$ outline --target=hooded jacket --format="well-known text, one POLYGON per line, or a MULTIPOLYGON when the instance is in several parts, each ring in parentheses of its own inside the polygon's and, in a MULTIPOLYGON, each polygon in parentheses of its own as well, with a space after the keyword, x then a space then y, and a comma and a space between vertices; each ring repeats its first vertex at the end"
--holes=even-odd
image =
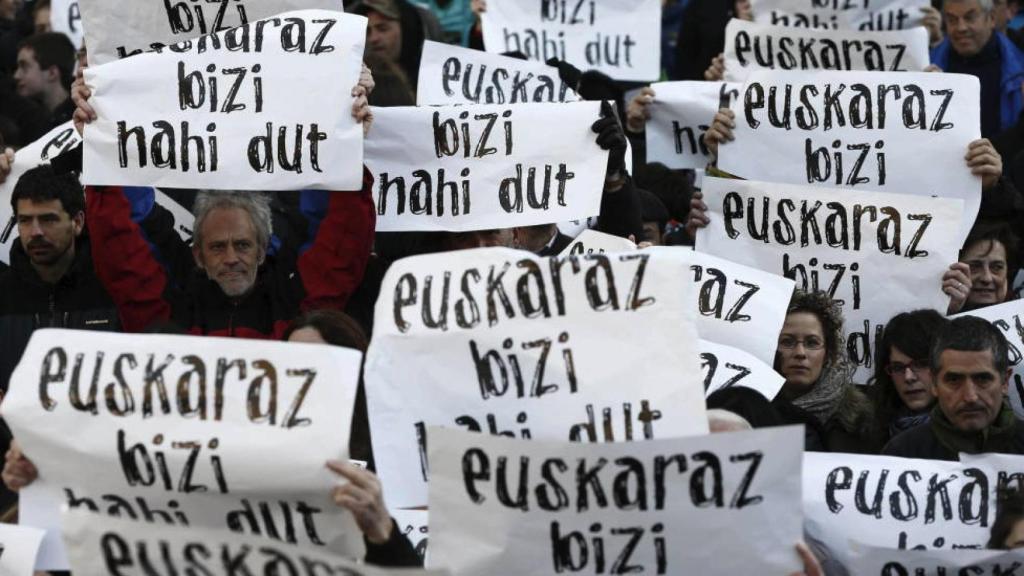
MULTIPOLYGON (((999 47, 1001 67, 1000 96, 1000 131, 1009 130, 1017 121, 1019 115, 1024 108, 1024 96, 1021 91, 1021 85, 1024 80, 1024 53, 1019 49, 1004 35, 998 31, 994 31, 999 47)), ((948 37, 931 51, 931 62, 943 70, 948 69, 950 56, 952 49, 950 41, 948 37)))

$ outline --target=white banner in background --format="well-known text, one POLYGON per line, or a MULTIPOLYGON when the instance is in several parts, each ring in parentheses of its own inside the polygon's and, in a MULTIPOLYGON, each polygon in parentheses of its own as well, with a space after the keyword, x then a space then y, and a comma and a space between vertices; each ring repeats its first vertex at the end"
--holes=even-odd
POLYGON ((481 17, 484 42, 487 51, 492 53, 521 52, 531 59, 545 62, 553 57, 569 63, 584 71, 597 69, 618 81, 653 81, 661 76, 661 0, 575 0, 569 1, 503 0, 490 3, 481 17))
POLYGON ((479 105, 374 108, 374 126, 366 140, 366 165, 375 178, 377 231, 469 231, 555 223, 589 217, 599 214, 609 153, 598 146, 591 127, 601 114, 599 101, 561 104, 479 105))
POLYGON ((348 512, 333 504, 329 493, 338 478, 324 467, 327 460, 345 458, 361 355, 356 351, 330 346, 207 337, 119 334, 69 330, 37 329, 12 377, 2 408, 4 418, 26 454, 39 469, 39 478, 31 487, 37 496, 20 500, 21 519, 38 518, 48 531, 38 569, 63 569, 56 512, 63 505, 166 525, 219 528, 274 537, 311 549, 324 549, 353 557, 363 557, 363 538, 348 512))
POLYGON ((697 329, 702 339, 741 349, 769 365, 773 365, 779 336, 794 289, 794 281, 784 276, 708 254, 681 247, 655 247, 644 250, 649 253, 669 255, 679 259, 690 270, 686 279, 692 283, 693 289, 688 291, 689 305, 697 314, 697 329))
POLYGON ((553 575, 566 573, 597 574, 694 574, 720 576, 752 573, 782 575, 800 571, 800 564, 793 548, 801 536, 800 474, 804 429, 793 426, 628 444, 581 445, 562 442, 513 440, 438 428, 429 429, 431 544, 429 565, 449 568, 455 576, 553 575))
POLYGON ((745 387, 756 391, 770 401, 774 399, 785 383, 785 379, 769 365, 750 354, 732 346, 726 346, 702 339, 699 341, 702 370, 704 377, 705 395, 709 396, 718 391, 736 387, 745 387))
POLYGON ((930 5, 929 0, 832 0, 828 1, 814 0, 750 0, 754 21, 761 24, 830 30, 851 30, 872 31, 899 30, 922 26, 924 14, 921 9, 930 5))
POLYGON ((161 1, 86 0, 81 15, 85 22, 89 64, 94 66, 180 42, 223 31, 290 11, 312 9, 341 11, 342 5, 336 0, 168 0, 161 1))
POLYGON ((963 202, 955 199, 822 189, 813 187, 707 177, 703 192, 711 224, 697 233, 696 249, 729 258, 747 265, 795 279, 797 289, 825 292, 843 308, 846 350, 858 371, 855 381, 864 384, 873 372, 876 344, 888 320, 902 311, 929 307, 944 313, 950 298, 941 290, 942 275, 957 258, 960 244, 950 231, 958 228, 963 202))
POLYGON ((410 257, 394 263, 385 276, 377 303, 375 332, 366 357, 365 382, 376 464, 391 506, 406 508, 427 504, 426 426, 440 425, 499 435, 593 442, 642 440, 708 432, 695 329, 685 270, 676 259, 642 251, 574 258, 542 258, 523 251, 489 248, 410 257))
POLYGON ((9 255, 12 244, 19 240, 17 225, 11 203, 13 191, 22 174, 35 167, 47 163, 53 158, 77 145, 82 140, 70 121, 55 128, 38 140, 22 148, 16 152, 13 166, 5 181, 0 186, 0 262, 10 263, 9 255))
POLYGON ((844 564, 850 560, 850 541, 878 547, 906 549, 918 547, 930 549, 984 548, 995 514, 996 480, 980 468, 955 462, 850 454, 807 452, 804 456, 803 478, 805 526, 810 536, 824 543, 844 564))
POLYGON ((1002 304, 989 306, 955 315, 951 317, 974 316, 987 320, 998 328, 1008 340, 1009 360, 1013 373, 1010 382, 1008 400, 1018 418, 1024 418, 1024 300, 1014 300, 1002 304))
POLYGON ((739 95, 742 85, 728 82, 683 81, 651 84, 656 99, 649 105, 650 116, 645 129, 648 162, 659 162, 672 169, 703 169, 712 159, 704 141, 704 136, 719 108, 728 108, 739 95))
POLYGON ((544 64, 427 40, 424 44, 417 86, 417 105, 488 104, 554 103, 579 100, 573 89, 561 81, 558 69, 544 64))
POLYGON ((923 27, 885 32, 823 31, 764 25, 733 18, 728 23, 725 33, 725 80, 742 83, 752 71, 765 69, 786 70, 906 71, 921 72, 930 64, 928 31, 923 27))
POLYGON ((965 207, 959 238, 962 243, 975 220, 981 201, 981 178, 972 174, 964 159, 970 142, 980 138, 979 79, 962 74, 859 72, 810 72, 758 71, 751 74, 733 108, 736 114, 735 140, 720 145, 718 168, 740 177, 760 181, 835 187, 964 199, 965 207))
POLYGON ((329 576, 443 576, 449 572, 443 570, 427 571, 412 569, 390 570, 366 564, 357 560, 306 549, 257 535, 240 535, 224 530, 159 526, 146 522, 134 522, 77 511, 63 514, 66 541, 74 574, 119 576, 156 574, 154 567, 167 570, 166 574, 178 574, 176 567, 184 567, 184 574, 229 575, 243 574, 329 576))
POLYGON ((99 118, 85 128, 83 183, 99 185, 133 185, 178 188, 265 190, 327 189, 332 190, 361 190, 363 186, 362 129, 351 114, 352 92, 361 74, 366 18, 322 9, 288 13, 123 60, 85 69, 85 81, 94 93, 90 101, 99 118))

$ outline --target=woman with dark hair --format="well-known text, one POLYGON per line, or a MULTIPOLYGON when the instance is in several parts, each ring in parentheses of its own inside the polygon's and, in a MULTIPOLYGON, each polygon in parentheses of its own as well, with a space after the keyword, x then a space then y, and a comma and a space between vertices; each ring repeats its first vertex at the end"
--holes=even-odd
POLYGON ((876 346, 876 358, 875 371, 869 392, 874 404, 876 432, 879 442, 883 445, 896 435, 903 431, 928 421, 934 398, 931 392, 932 380, 929 363, 929 355, 936 336, 947 320, 938 311, 927 309, 898 314, 890 320, 876 346))
POLYGON ((1024 547, 1024 493, 1019 489, 1014 490, 1000 491, 998 497, 996 518, 990 531, 990 538, 986 547, 990 549, 997 549, 1010 550, 1024 547))
POLYGON ((788 423, 804 423, 807 428, 807 450, 835 452, 876 453, 880 447, 871 435, 871 403, 852 381, 854 371, 846 354, 841 308, 823 292, 805 292, 798 289, 793 295, 779 339, 774 368, 787 380, 774 403, 788 423))
POLYGON ((969 268, 970 284, 966 287, 969 291, 962 305, 962 311, 968 311, 1002 303, 1014 298, 1010 287, 1019 265, 1017 257, 1019 239, 1008 223, 1002 222, 991 222, 979 220, 970 232, 959 257, 960 263, 969 268))

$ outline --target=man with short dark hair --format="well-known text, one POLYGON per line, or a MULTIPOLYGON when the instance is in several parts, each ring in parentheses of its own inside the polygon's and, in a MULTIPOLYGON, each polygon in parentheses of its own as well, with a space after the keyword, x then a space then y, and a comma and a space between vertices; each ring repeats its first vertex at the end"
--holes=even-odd
POLYGON ((41 103, 51 115, 50 123, 52 128, 71 120, 75 107, 70 97, 70 89, 73 78, 76 59, 76 51, 70 40, 61 33, 48 32, 34 35, 22 41, 19 47, 17 61, 17 68, 14 75, 18 94, 41 103))
POLYGON ((360 0, 354 4, 351 11, 367 17, 368 21, 366 51, 381 60, 399 66, 404 72, 415 92, 424 40, 442 41, 443 35, 442 29, 436 17, 426 9, 411 4, 405 0, 360 0))
POLYGON ((933 384, 931 390, 937 401, 929 422, 910 429, 893 438, 883 450, 883 454, 904 457, 956 461, 960 452, 972 454, 989 453, 1024 454, 1024 425, 1018 421, 1006 400, 1011 372, 1008 355, 1008 344, 1001 331, 987 321, 976 317, 964 316, 950 321, 940 330, 930 355, 933 384))

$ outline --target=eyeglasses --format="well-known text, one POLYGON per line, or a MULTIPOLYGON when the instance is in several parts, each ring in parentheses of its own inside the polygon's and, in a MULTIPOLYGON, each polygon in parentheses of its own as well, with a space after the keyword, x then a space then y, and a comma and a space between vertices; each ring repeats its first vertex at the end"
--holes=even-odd
POLYGON ((789 350, 795 349, 798 345, 802 344, 806 350, 820 350, 824 348, 825 342, 820 338, 812 336, 802 340, 787 336, 785 336, 779 339, 778 346, 779 348, 789 350))
POLYGON ((898 363, 899 362, 890 363, 886 368, 886 372, 891 376, 904 374, 907 368, 910 368, 916 375, 930 368, 928 361, 924 360, 913 360, 910 364, 898 363))

